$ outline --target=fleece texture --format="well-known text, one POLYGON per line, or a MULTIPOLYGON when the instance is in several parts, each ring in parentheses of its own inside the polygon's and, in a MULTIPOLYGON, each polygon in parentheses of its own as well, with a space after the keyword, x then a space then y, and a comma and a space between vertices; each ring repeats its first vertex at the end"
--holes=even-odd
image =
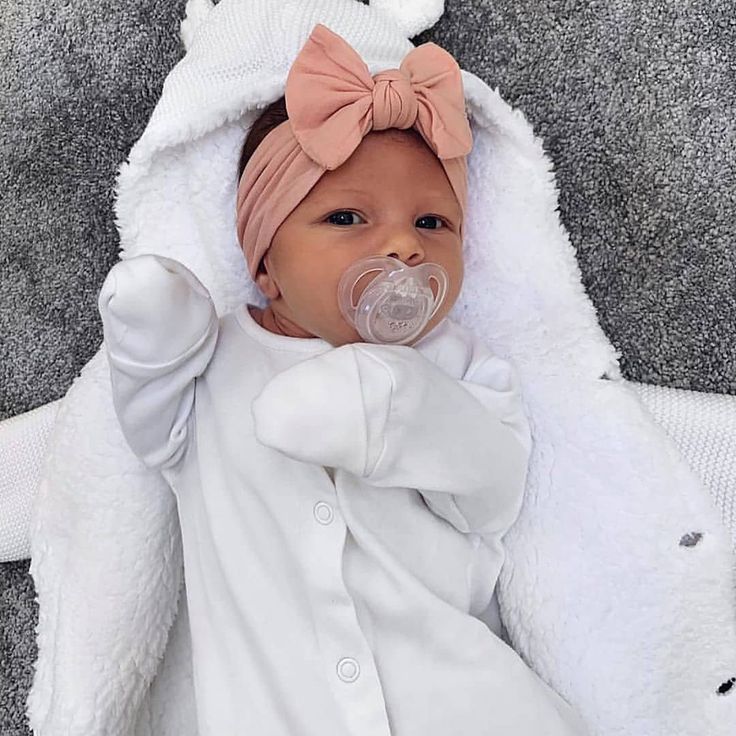
MULTIPOLYGON (((461 65, 500 90, 504 98, 527 114, 557 170, 560 215, 576 252, 583 282, 607 335, 622 352, 620 366, 629 378, 714 391, 734 392, 734 288, 732 171, 734 167, 731 55, 734 29, 727 2, 665 8, 654 2, 597 5, 526 2, 477 3, 449 2, 439 24, 413 41, 434 40, 455 54, 461 65)), ((111 212, 115 169, 142 130, 160 93, 162 78, 183 52, 175 33, 184 3, 164 7, 71 3, 57 7, 31 2, 0 7, 2 139, 0 154, 1 307, 0 412, 7 418, 63 396, 99 344, 102 332, 93 304, 105 273, 115 258, 117 239, 111 212)), ((36 654, 34 589, 26 561, 0 567, 2 638, 0 728, 4 734, 27 733, 23 710, 36 654)))

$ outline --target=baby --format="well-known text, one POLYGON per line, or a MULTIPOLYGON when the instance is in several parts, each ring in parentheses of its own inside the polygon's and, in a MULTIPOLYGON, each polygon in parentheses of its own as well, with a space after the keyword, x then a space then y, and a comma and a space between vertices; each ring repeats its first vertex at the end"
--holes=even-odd
POLYGON ((199 734, 330 736, 568 735, 585 733, 571 708, 476 616, 488 608, 503 561, 502 539, 520 512, 532 439, 512 366, 489 351, 472 333, 446 317, 461 291, 467 154, 472 144, 457 63, 434 43, 420 46, 407 56, 407 66, 371 77, 357 53, 338 35, 318 24, 290 70, 284 98, 269 106, 249 130, 240 159, 237 229, 251 276, 269 302, 263 310, 249 304, 219 319, 207 289, 181 262, 148 254, 121 261, 110 270, 99 297, 115 407, 125 439, 146 467, 161 471, 176 495, 183 543, 199 734), (409 83, 406 73, 427 65, 445 72, 435 98, 409 83), (357 80, 365 84, 349 105, 339 93, 357 80))

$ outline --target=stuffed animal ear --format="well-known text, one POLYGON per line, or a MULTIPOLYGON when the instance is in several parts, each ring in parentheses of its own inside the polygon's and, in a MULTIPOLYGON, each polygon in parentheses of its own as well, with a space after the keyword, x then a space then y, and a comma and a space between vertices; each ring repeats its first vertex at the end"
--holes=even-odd
POLYGON ((389 15, 394 19, 408 39, 433 26, 442 15, 444 11, 444 0, 369 0, 370 7, 389 15))
POLYGON ((188 0, 185 10, 186 17, 180 22, 180 34, 185 50, 189 49, 195 34, 200 24, 207 16, 214 6, 213 0, 188 0))

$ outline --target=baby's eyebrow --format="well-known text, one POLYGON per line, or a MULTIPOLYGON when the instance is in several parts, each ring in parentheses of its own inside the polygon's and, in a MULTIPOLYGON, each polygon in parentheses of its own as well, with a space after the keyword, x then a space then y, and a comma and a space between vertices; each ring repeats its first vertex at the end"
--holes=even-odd
MULTIPOLYGON (((350 188, 340 188, 340 189, 331 193, 315 197, 320 202, 329 199, 338 198, 345 194, 355 194, 370 198, 372 194, 366 190, 350 188)), ((446 195, 442 193, 429 191, 421 193, 428 199, 441 200, 446 203, 453 205, 457 204, 456 200, 454 197, 446 195)))

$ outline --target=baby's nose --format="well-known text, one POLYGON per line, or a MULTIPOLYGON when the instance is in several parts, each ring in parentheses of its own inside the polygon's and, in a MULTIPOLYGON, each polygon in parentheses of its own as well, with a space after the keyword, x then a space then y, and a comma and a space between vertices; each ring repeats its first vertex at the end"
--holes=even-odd
POLYGON ((380 254, 389 256, 397 259, 408 265, 416 265, 424 259, 424 251, 420 243, 416 240, 407 239, 406 242, 397 245, 395 241, 382 250, 380 254))

